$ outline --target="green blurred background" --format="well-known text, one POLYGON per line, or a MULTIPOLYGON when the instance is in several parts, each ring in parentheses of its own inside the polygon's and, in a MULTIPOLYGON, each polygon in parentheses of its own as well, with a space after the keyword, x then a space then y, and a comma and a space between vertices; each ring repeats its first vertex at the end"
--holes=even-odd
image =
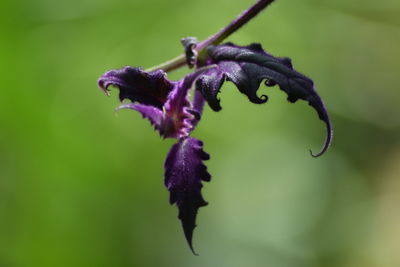
MULTIPOLYGON (((193 135, 203 140, 212 157, 208 164, 213 180, 205 185, 203 192, 210 205, 200 210, 194 241, 199 257, 193 256, 185 243, 175 207, 168 205, 168 193, 163 184, 163 160, 173 140, 162 141, 149 124, 133 111, 113 112, 117 104, 117 90, 113 90, 111 98, 105 97, 97 86, 96 79, 107 70, 127 65, 149 67, 181 54, 180 38, 192 35, 202 40, 226 24, 255 1, 209 0, 112 0, 1 0, 0 8, 0 267, 93 266, 184 266, 253 267, 400 266, 400 107, 399 75, 400 65, 400 0, 342 0, 309 0, 299 1, 279 0, 265 12, 228 40, 244 45, 257 41, 273 55, 291 57, 296 69, 312 77, 330 112, 335 128, 334 142, 329 153, 315 160, 309 156, 308 149, 318 150, 324 138, 323 124, 305 102, 289 104, 284 93, 276 88, 263 88, 259 91, 270 96, 269 104, 253 105, 230 84, 226 84, 221 95, 223 110, 216 114, 207 107, 201 123, 193 135)), ((177 80, 185 71, 178 71, 170 76, 177 80)))

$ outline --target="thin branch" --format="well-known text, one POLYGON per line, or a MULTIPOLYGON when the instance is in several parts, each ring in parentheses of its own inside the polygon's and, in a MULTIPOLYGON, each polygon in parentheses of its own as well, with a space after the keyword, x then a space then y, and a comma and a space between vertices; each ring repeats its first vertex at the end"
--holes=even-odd
POLYGON ((275 0, 259 0, 258 2, 245 11, 234 20, 226 27, 222 29, 217 33, 206 40, 198 44, 196 50, 201 50, 210 45, 216 45, 220 43, 225 39, 235 32, 252 19, 273 2, 275 0))
MULTIPOLYGON (((241 14, 226 27, 222 29, 218 32, 207 39, 199 43, 196 48, 196 49, 200 55, 209 45, 216 45, 220 43, 243 26, 257 15, 275 0, 258 0, 257 3, 252 6, 241 14)), ((168 61, 157 66, 151 68, 145 71, 155 71, 153 70, 161 69, 167 72, 175 70, 186 65, 186 59, 184 53, 175 58, 168 61)))

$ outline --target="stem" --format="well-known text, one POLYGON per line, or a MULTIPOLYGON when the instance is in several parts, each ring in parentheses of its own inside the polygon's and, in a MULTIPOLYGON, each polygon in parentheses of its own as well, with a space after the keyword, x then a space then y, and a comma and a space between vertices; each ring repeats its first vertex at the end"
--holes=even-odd
POLYGON ((200 115, 202 113, 205 102, 205 100, 203 96, 199 90, 195 90, 195 93, 193 99, 193 109, 197 111, 200 115))
MULTIPOLYGON (((200 55, 206 47, 207 48, 210 45, 216 45, 220 43, 252 19, 275 0, 258 0, 257 3, 252 6, 241 14, 226 27, 222 29, 218 32, 207 39, 199 43, 196 48, 196 49, 200 55)), ((166 72, 172 71, 186 65, 186 58, 183 53, 175 58, 168 61, 157 66, 151 68, 147 70, 148 72, 153 71, 160 69, 166 72)))
POLYGON ((186 56, 183 54, 182 54, 172 59, 157 66, 152 67, 146 70, 146 72, 151 72, 160 69, 165 71, 166 72, 172 71, 176 69, 178 69, 186 64, 186 56))
POLYGON ((222 29, 217 33, 210 37, 206 40, 198 44, 197 49, 198 51, 203 49, 210 45, 216 45, 220 43, 229 36, 240 28, 257 15, 275 0, 257 0, 259 1, 241 14, 226 27, 222 29))

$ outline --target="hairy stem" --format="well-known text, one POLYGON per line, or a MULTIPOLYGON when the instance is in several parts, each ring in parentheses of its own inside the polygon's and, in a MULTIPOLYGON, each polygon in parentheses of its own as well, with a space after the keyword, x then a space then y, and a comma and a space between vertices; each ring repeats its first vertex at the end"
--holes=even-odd
POLYGON ((200 91, 196 90, 194 90, 194 94, 192 104, 193 102, 193 108, 200 116, 198 119, 193 122, 193 127, 192 131, 194 130, 198 123, 201 118, 201 117, 205 103, 205 100, 203 96, 200 91))
MULTIPOLYGON (((218 32, 207 39, 199 43, 196 48, 196 49, 200 55, 209 45, 216 45, 220 43, 252 19, 275 0, 258 0, 255 4, 241 14, 226 27, 222 29, 218 32)), ((184 53, 175 58, 159 65, 146 70, 147 71, 153 71, 158 69, 162 69, 166 72, 172 71, 186 65, 186 59, 184 53)))

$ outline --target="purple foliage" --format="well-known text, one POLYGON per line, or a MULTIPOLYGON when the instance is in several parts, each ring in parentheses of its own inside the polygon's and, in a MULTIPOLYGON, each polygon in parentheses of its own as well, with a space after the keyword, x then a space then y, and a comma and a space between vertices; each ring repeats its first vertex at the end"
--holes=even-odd
MULTIPOLYGON (((165 185, 170 193, 170 203, 177 205, 185 237, 194 254, 192 243, 193 231, 196 225, 196 216, 200 207, 208 205, 201 195, 202 181, 210 181, 211 177, 203 161, 208 160, 209 156, 203 149, 203 142, 189 136, 200 120, 205 102, 215 111, 219 111, 221 107, 218 95, 225 81, 233 82, 238 90, 248 98, 252 103, 262 104, 267 102, 268 97, 264 95, 258 96, 257 92, 262 82, 268 87, 278 85, 280 89, 286 93, 288 101, 293 103, 300 99, 308 102, 316 111, 320 119, 326 124, 327 136, 322 151, 312 156, 321 156, 329 147, 332 137, 332 129, 326 108, 316 91, 312 80, 294 69, 290 59, 275 57, 265 52, 260 45, 254 43, 248 46, 240 46, 230 43, 216 45, 225 37, 236 30, 270 4, 274 0, 259 0, 256 4, 246 11, 223 30, 205 41, 198 43, 196 39, 192 37, 181 39, 185 49, 185 60, 176 62, 175 68, 180 67, 185 64, 190 68, 195 67, 195 71, 188 74, 178 81, 170 81, 163 70, 145 71, 140 68, 126 67, 121 69, 108 71, 98 79, 98 86, 108 94, 108 89, 111 85, 119 88, 119 100, 129 99, 131 103, 121 105, 117 109, 131 109, 137 111, 150 122, 163 138, 176 138, 177 142, 171 149, 167 156, 165 163, 165 185), (189 91, 194 87, 194 98, 189 100, 189 91)), ((170 70, 175 69, 167 65, 164 70, 170 70)))

